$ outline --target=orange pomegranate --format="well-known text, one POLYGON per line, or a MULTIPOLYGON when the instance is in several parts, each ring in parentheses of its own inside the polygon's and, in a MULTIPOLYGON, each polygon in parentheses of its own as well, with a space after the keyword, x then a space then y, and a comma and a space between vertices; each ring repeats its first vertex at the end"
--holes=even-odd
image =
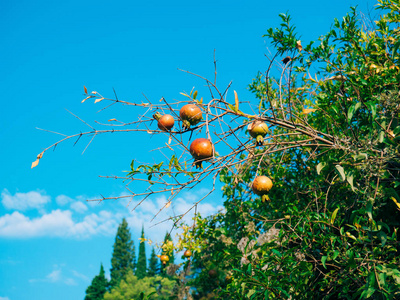
POLYGON ((160 260, 164 266, 169 260, 169 257, 166 255, 161 255, 160 258, 160 260))
POLYGON ((162 115, 157 112, 153 117, 158 121, 158 128, 161 130, 166 131, 170 131, 174 125, 174 118, 170 115, 168 114, 162 115))
POLYGON ((190 128, 190 126, 198 124, 202 119, 202 114, 201 109, 197 106, 193 104, 188 104, 183 106, 180 110, 180 117, 182 121, 183 128, 186 129, 190 128))
POLYGON ((269 200, 268 193, 271 189, 273 185, 273 184, 270 178, 266 176, 259 176, 255 178, 252 184, 252 189, 254 193, 260 196, 262 196, 262 202, 267 201, 269 200))
POLYGON ((212 157, 213 157, 214 148, 212 143, 210 140, 203 138, 198 138, 191 143, 190 149, 189 149, 192 156, 194 157, 195 161, 194 163, 197 168, 202 168, 202 161, 206 160, 212 157))

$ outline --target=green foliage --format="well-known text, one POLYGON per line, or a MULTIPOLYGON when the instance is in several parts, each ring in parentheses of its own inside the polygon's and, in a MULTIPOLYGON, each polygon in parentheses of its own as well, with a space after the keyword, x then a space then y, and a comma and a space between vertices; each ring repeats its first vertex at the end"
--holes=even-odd
POLYGON ((139 253, 136 270, 135 275, 139 278, 137 279, 141 279, 146 276, 147 270, 147 265, 145 249, 145 245, 144 240, 145 240, 144 235, 144 229, 142 225, 141 240, 139 246, 139 253))
POLYGON ((102 300, 105 293, 106 293, 108 285, 108 280, 105 278, 105 274, 104 269, 102 263, 101 265, 99 275, 95 276, 92 281, 91 285, 86 289, 86 295, 84 299, 87 300, 102 300))
POLYGON ((114 243, 112 256, 111 263, 112 267, 110 271, 111 275, 110 288, 115 287, 119 282, 127 273, 135 268, 135 259, 136 261, 134 243, 133 243, 126 219, 124 218, 118 228, 114 243))
POLYGON ((190 282, 196 289, 195 297, 199 298, 216 293, 220 299, 400 299, 399 239, 400 211, 400 154, 400 102, 399 5, 399 1, 379 1, 379 7, 385 14, 367 28, 354 9, 340 21, 336 20, 328 34, 302 48, 298 46, 295 30, 288 15, 281 15, 282 23, 280 28, 268 30, 266 35, 276 48, 278 55, 290 55, 290 62, 283 69, 290 81, 282 85, 281 76, 266 78, 260 73, 249 87, 260 102, 260 115, 265 116, 264 121, 272 123, 270 144, 259 148, 243 164, 227 168, 219 173, 222 184, 226 211, 204 219, 197 215, 195 230, 186 233, 185 239, 190 241, 197 250, 193 257, 194 279, 190 282), (255 175, 266 175, 272 179, 274 186, 269 195, 271 201, 265 203, 253 195, 250 186, 255 175), (216 277, 210 276, 210 270, 216 270, 216 277), (270 145, 281 148, 272 152, 270 145))
POLYGON ((151 277, 145 277, 140 279, 134 275, 130 270, 123 280, 109 292, 104 295, 104 300, 112 300, 143 299, 170 299, 174 288, 175 282, 164 277, 159 276, 151 277))
POLYGON ((149 265, 148 269, 147 276, 154 276, 158 274, 159 274, 159 262, 155 252, 154 246, 152 249, 151 255, 149 259, 149 265))

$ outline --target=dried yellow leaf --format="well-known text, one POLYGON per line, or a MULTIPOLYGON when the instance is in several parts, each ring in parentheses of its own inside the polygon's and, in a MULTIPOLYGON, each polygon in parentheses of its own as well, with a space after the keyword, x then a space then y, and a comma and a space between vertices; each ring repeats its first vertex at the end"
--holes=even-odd
POLYGON ((84 85, 84 91, 86 95, 87 93, 87 89, 84 85))
POLYGON ((296 48, 300 51, 302 51, 303 48, 301 44, 301 41, 300 40, 296 42, 296 48))
POLYGON ((307 115, 308 114, 316 111, 318 109, 303 109, 303 112, 302 113, 307 115))
POLYGON ((31 168, 33 168, 37 166, 39 162, 39 159, 35 160, 37 161, 32 162, 31 168))
POLYGON ((38 165, 39 161, 43 156, 44 151, 42 152, 41 153, 37 155, 37 159, 33 162, 32 161, 31 168, 37 167, 36 166, 38 165))
POLYGON ((117 121, 117 119, 113 118, 114 119, 109 119, 108 122, 115 121, 117 121))
POLYGON ((392 201, 395 203, 399 210, 400 210, 400 205, 398 201, 393 197, 391 197, 392 201))
POLYGON ((91 98, 95 97, 93 96, 89 96, 87 97, 80 102, 83 103, 88 99, 91 98))
POLYGON ((167 208, 171 205, 171 201, 169 201, 165 206, 165 208, 167 208))
POLYGON ((239 110, 239 101, 238 96, 236 91, 234 89, 235 101, 235 106, 236 110, 239 110))
POLYGON ((101 98, 96 99, 94 103, 97 103, 105 99, 103 97, 101 98))

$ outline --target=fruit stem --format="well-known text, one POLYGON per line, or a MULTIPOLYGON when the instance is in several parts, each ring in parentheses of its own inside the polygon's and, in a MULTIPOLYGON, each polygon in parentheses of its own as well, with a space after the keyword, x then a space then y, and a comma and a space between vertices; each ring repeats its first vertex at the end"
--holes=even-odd
POLYGON ((269 202, 270 200, 269 196, 266 194, 262 196, 262 202, 269 202))
POLYGON ((155 120, 156 118, 157 122, 162 116, 159 112, 156 112, 153 116, 155 120))
POLYGON ((203 168, 202 165, 202 161, 196 161, 195 159, 194 164, 197 170, 198 169, 202 169, 203 168))
POLYGON ((262 135, 258 135, 256 138, 256 145, 258 146, 262 146, 264 142, 264 139, 262 135))
POLYGON ((183 129, 189 129, 191 125, 189 121, 187 120, 183 120, 182 123, 183 129))

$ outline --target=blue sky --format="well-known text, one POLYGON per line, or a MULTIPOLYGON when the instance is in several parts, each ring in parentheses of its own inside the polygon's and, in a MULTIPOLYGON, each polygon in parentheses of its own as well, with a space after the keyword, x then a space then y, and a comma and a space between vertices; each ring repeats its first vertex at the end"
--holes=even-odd
MULTIPOLYGON (((143 134, 118 134, 97 137, 82 156, 87 140, 79 143, 74 147, 71 142, 59 145, 56 150, 47 152, 36 168, 30 168, 37 154, 57 140, 57 135, 35 129, 41 128, 69 134, 88 128, 68 113, 67 109, 92 124, 114 118, 131 121, 137 118, 138 112, 124 105, 96 113, 102 106, 88 101, 82 104, 83 86, 112 98, 114 87, 119 98, 139 102, 145 100, 143 94, 154 101, 164 97, 168 100, 181 99, 180 92, 202 87, 203 82, 176 69, 185 69, 212 79, 214 70, 213 53, 215 48, 218 62, 218 83, 223 87, 233 79, 233 87, 243 99, 253 99, 246 87, 259 70, 264 71, 268 62, 263 54, 274 51, 262 37, 269 27, 278 27, 279 21, 278 14, 287 12, 291 14, 304 43, 317 38, 328 31, 334 18, 341 18, 354 4, 365 13, 373 6, 374 1, 207 1, 196 2, 178 1, 48 1, 15 1, 0 1, 0 85, 1 89, 0 130, 0 280, 0 300, 18 300, 83 299, 86 287, 97 273, 102 262, 109 273, 113 241, 117 227, 123 217, 128 219, 137 249, 142 223, 148 237, 160 241, 171 225, 165 224, 152 227, 151 218, 166 201, 164 196, 150 198, 133 213, 125 201, 110 201, 99 204, 85 201, 102 196, 117 196, 125 194, 124 185, 121 181, 102 178, 98 175, 122 175, 133 158, 154 163, 161 156, 151 151, 158 140, 143 134)), ((184 211, 209 190, 209 182, 204 182, 194 191, 183 193, 157 220, 184 211)), ((217 192, 202 203, 200 210, 205 214, 214 213, 222 204, 221 194, 217 192)))

